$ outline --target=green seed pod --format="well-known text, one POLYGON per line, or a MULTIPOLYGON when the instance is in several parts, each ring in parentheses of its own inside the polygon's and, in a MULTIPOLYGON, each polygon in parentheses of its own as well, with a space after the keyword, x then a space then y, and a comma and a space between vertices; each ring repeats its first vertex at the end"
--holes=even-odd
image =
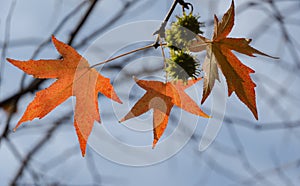
POLYGON ((186 15, 185 12, 182 17, 177 17, 177 21, 173 23, 172 22, 171 28, 166 30, 166 42, 168 43, 168 47, 175 50, 183 50, 187 51, 187 47, 189 43, 192 39, 194 39, 197 34, 201 34, 203 33, 200 29, 200 28, 204 24, 198 21, 199 17, 200 16, 195 16, 191 14, 186 15))
POLYGON ((199 16, 195 16, 191 14, 187 15, 184 13, 185 14, 181 17, 178 17, 177 15, 177 25, 179 25, 183 27, 184 27, 189 30, 195 34, 201 34, 203 33, 200 29, 201 26, 203 26, 203 23, 202 23, 197 20, 201 17, 199 16))
POLYGON ((172 50, 170 52, 170 59, 168 59, 168 61, 166 71, 169 77, 176 81, 178 80, 182 80, 185 82, 190 78, 194 78, 196 79, 199 75, 200 74, 199 63, 194 57, 189 54, 182 51, 172 50))

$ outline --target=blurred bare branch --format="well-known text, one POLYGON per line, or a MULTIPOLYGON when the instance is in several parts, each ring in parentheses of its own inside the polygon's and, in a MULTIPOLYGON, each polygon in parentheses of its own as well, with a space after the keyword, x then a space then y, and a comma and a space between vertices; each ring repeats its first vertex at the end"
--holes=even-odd
MULTIPOLYGON (((254 10, 259 16, 250 19, 248 31, 245 35, 253 39, 254 45, 259 44, 281 58, 277 61, 264 62, 263 70, 258 69, 256 74, 252 76, 257 85, 257 101, 262 119, 258 121, 248 118, 244 105, 236 105, 228 101, 227 109, 220 134, 211 146, 204 152, 198 152, 198 143, 202 136, 202 125, 198 128, 185 148, 174 158, 151 167, 135 168, 117 165, 101 157, 93 150, 88 148, 87 155, 84 159, 78 155, 79 149, 74 130, 71 126, 72 112, 65 113, 59 109, 52 115, 38 122, 47 121, 45 125, 32 125, 19 128, 20 132, 12 133, 11 129, 15 124, 28 98, 32 98, 33 93, 41 89, 48 80, 32 79, 24 75, 20 82, 15 83, 21 88, 14 90, 8 90, 9 94, 3 95, 0 101, 0 107, 3 111, 0 122, 0 164, 6 165, 0 167, 1 173, 6 171, 7 161, 12 165, 14 172, 10 170, 9 177, 3 180, 12 185, 133 185, 136 180, 146 178, 157 179, 157 182, 182 184, 178 179, 184 179, 186 185, 243 185, 260 186, 279 185, 296 186, 300 181, 299 173, 300 163, 298 146, 300 137, 299 95, 300 65, 300 41, 299 32, 300 0, 249 0, 241 2, 237 2, 237 17, 244 15, 251 16, 254 10), (61 138, 62 134, 72 138, 73 143, 55 145, 51 146, 51 142, 61 138), (177 176, 179 169, 185 177, 189 172, 190 178, 177 176), (130 171, 136 171, 137 176, 127 177, 130 171), (192 170, 184 170, 180 167, 188 167, 192 170), (167 170, 171 173, 165 174, 162 170, 167 170), (172 181, 168 177, 163 175, 172 175, 172 181), (77 179, 85 182, 77 183, 77 179), (143 170, 146 176, 141 176, 143 170)), ((130 0, 112 1, 120 8, 110 8, 109 16, 105 11, 109 3, 104 0, 87 0, 70 2, 76 5, 64 12, 56 27, 51 29, 51 33, 44 36, 30 36, 26 38, 19 38, 12 34, 12 27, 15 23, 11 18, 18 12, 24 9, 18 6, 19 1, 14 0, 7 4, 8 10, 4 15, 5 24, 1 21, 4 32, 0 34, 4 38, 0 43, 1 49, 0 84, 1 92, 7 88, 3 84, 6 72, 5 59, 10 52, 19 51, 20 47, 30 47, 31 58, 36 58, 50 48, 52 34, 59 35, 66 38, 67 43, 77 49, 84 49, 98 37, 106 31, 122 22, 124 17, 137 17, 146 12, 151 6, 162 7, 166 2, 170 7, 173 1, 152 1, 130 0), (105 14, 107 19, 98 19, 105 14)), ((130 62, 148 55, 158 55, 151 50, 147 50, 118 60, 114 63, 106 65, 102 70, 108 73, 118 73, 130 62)), ((162 69, 160 67, 150 66, 144 63, 139 70, 123 72, 124 76, 120 83, 127 83, 131 81, 133 75, 145 74, 149 75, 162 69)), ((202 1, 209 7, 200 7, 211 11, 217 11, 221 4, 218 0, 202 1)), ((115 119, 114 113, 108 111, 100 116, 115 119)), ((171 115, 170 121, 178 121, 177 109, 171 115)), ((210 17, 206 22, 206 26, 210 29, 214 21, 210 17)), ((151 185, 150 181, 145 181, 143 185, 151 185)), ((132 98, 140 96, 134 92, 132 98)), ((235 100, 234 95, 227 100, 235 100)), ((162 11, 157 9, 153 14, 162 11)), ((144 18, 154 19, 156 16, 144 18)), ((262 66, 260 61, 259 64, 249 64, 262 66)), ((205 110, 211 109, 204 105, 205 110)), ((62 6, 60 2, 55 6, 62 6)), ((175 123, 171 128, 176 128, 175 123)), ((228 7, 222 7, 222 11, 228 7)))

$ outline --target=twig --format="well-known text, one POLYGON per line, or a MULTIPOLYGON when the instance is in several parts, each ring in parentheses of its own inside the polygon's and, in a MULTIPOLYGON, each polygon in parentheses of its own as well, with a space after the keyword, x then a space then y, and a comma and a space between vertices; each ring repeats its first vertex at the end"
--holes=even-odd
MULTIPOLYGON (((161 25, 159 29, 152 34, 155 35, 160 35, 160 37, 164 37, 165 29, 166 25, 169 20, 175 9, 178 4, 178 3, 183 6, 183 8, 189 9, 189 3, 186 3, 182 0, 174 0, 172 5, 169 10, 161 25)), ((155 43, 154 47, 157 48, 160 46, 159 41, 159 37, 157 37, 155 43)))
POLYGON ((61 124, 69 120, 71 113, 65 115, 63 115, 65 116, 56 121, 52 127, 48 130, 46 135, 29 151, 23 160, 22 163, 17 172, 12 180, 10 185, 16 185, 16 184, 18 180, 22 175, 24 171, 31 159, 33 155, 34 155, 41 150, 41 149, 49 140, 53 135, 55 131, 59 128, 60 124, 61 124))
POLYGON ((91 66, 91 68, 96 68, 94 67, 99 66, 107 63, 117 59, 128 55, 136 52, 148 49, 154 47, 154 44, 150 44, 152 45, 147 45, 147 46, 136 49, 130 51, 117 56, 106 60, 104 61, 91 66))
MULTIPOLYGON (((15 157, 20 161, 21 164, 22 162, 22 156, 18 149, 15 145, 15 143, 14 145, 8 136, 6 139, 6 141, 8 145, 7 145, 10 150, 15 157)), ((33 179, 33 180, 38 181, 40 177, 39 173, 36 172, 36 171, 29 167, 27 167, 27 171, 28 170, 30 174, 33 179)))
MULTIPOLYGON (((88 2, 90 1, 86 0, 85 0, 76 7, 69 13, 65 16, 57 26, 52 33, 54 35, 56 35, 63 27, 69 19, 73 17, 76 13, 78 13, 81 8, 88 2)), ((34 59, 47 44, 51 43, 51 36, 49 36, 46 40, 41 43, 34 52, 31 57, 31 59, 34 59)))
POLYGON ((272 182, 267 179, 266 179, 264 175, 259 175, 259 171, 251 164, 248 157, 246 153, 243 145, 240 139, 234 126, 235 125, 232 125, 233 121, 229 122, 229 125, 227 125, 229 134, 233 143, 236 147, 236 149, 239 149, 238 154, 239 152, 239 158, 243 166, 248 173, 248 174, 253 175, 257 175, 258 179, 257 181, 260 181, 267 185, 274 185, 272 182))
POLYGON ((174 11, 178 3, 178 1, 176 0, 174 0, 172 5, 169 10, 161 25, 159 29, 152 34, 154 35, 158 34, 158 38, 157 36, 154 47, 156 48, 160 46, 159 43, 159 35, 164 36, 165 30, 166 25, 174 11))
POLYGON ((6 56, 7 48, 9 44, 10 37, 11 21, 15 8, 16 4, 16 0, 14 0, 13 2, 12 0, 10 7, 8 15, 6 19, 5 34, 4 32, 5 36, 4 41, 2 47, 1 57, 0 68, 0 93, 1 93, 2 75, 4 71, 5 64, 5 60, 4 60, 6 56))
POLYGON ((243 180, 238 184, 236 185, 242 185, 240 184, 246 185, 250 185, 254 183, 256 183, 257 180, 261 178, 260 175, 264 175, 266 177, 277 173, 279 168, 280 169, 282 170, 284 169, 286 170, 291 168, 292 167, 298 167, 300 164, 300 159, 296 159, 296 160, 285 163, 270 169, 263 171, 261 171, 251 177, 248 178, 243 180))
POLYGON ((7 118, 4 130, 0 137, 0 146, 1 148, 1 143, 3 139, 7 138, 7 137, 9 130, 9 125, 12 118, 13 112, 10 112, 7 118))
POLYGON ((120 17, 124 15, 127 10, 133 5, 133 1, 129 1, 127 2, 126 2, 121 10, 111 19, 105 24, 99 28, 94 31, 90 34, 84 38, 76 45, 74 45, 74 48, 79 48, 77 47, 82 46, 84 45, 97 36, 104 31, 111 25, 118 21, 120 17))
POLYGON ((97 163, 95 161, 93 153, 88 151, 88 156, 89 158, 87 162, 86 160, 86 163, 88 170, 90 173, 94 181, 95 185, 102 185, 103 183, 101 174, 97 168, 97 163))
POLYGON ((83 26, 86 22, 86 21, 91 14, 91 13, 95 7, 98 1, 99 2, 102 0, 93 0, 90 2, 92 2, 90 6, 75 29, 71 34, 68 42, 66 42, 70 45, 72 45, 75 38, 83 26))

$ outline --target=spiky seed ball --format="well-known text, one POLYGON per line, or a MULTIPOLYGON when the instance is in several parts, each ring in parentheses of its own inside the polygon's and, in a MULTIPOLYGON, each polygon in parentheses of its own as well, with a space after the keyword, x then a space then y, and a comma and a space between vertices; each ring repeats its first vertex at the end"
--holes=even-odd
POLYGON ((178 17, 177 15, 177 24, 181 26, 186 28, 191 31, 195 34, 201 34, 203 33, 200 29, 201 26, 203 26, 203 23, 202 23, 197 20, 201 17, 200 16, 196 16, 192 14, 186 15, 186 13, 184 13, 182 17, 178 17))
POLYGON ((200 29, 200 28, 204 24, 198 21, 199 17, 200 16, 194 16, 193 14, 189 14, 187 15, 184 13, 182 17, 177 17, 177 21, 173 23, 172 22, 171 28, 166 30, 166 42, 168 43, 168 47, 175 50, 186 50, 189 43, 192 39, 194 39, 197 34, 201 34, 203 33, 200 29))
POLYGON ((170 59, 166 62, 168 62, 167 66, 166 71, 167 72, 169 77, 176 81, 178 80, 182 80, 185 82, 190 78, 194 78, 196 79, 199 75, 200 74, 199 63, 194 57, 189 54, 182 51, 171 50, 170 53, 170 59))

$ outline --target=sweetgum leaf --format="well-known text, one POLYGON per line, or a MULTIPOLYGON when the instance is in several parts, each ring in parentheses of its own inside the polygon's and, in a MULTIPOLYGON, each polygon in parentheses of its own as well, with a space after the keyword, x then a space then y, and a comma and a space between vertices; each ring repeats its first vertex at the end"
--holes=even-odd
POLYGON ((138 116, 150 110, 150 109, 154 109, 153 118, 153 131, 154 135, 153 146, 154 147, 163 133, 167 125, 170 112, 174 105, 181 108, 186 111, 196 115, 208 118, 209 116, 203 112, 195 102, 186 94, 184 90, 194 84, 201 79, 200 78, 196 80, 189 80, 186 84, 179 80, 177 83, 173 82, 164 83, 159 81, 155 81, 137 80, 136 78, 136 83, 141 87, 147 91, 139 101, 135 104, 131 110, 120 122, 123 122, 127 120, 138 116))
POLYGON ((94 69, 89 67, 88 61, 79 54, 77 52, 74 48, 58 40, 53 35, 52 40, 58 52, 62 55, 62 59, 54 60, 34 60, 22 61, 10 59, 6 59, 11 63, 28 74, 32 75, 37 78, 53 78, 58 79, 51 86, 36 93, 34 100, 29 104, 24 114, 14 129, 15 130, 24 122, 33 120, 35 118, 42 118, 59 105, 66 101, 69 97, 74 96, 76 97, 76 102, 74 118, 74 124, 78 137, 82 154, 84 157, 86 148, 87 141, 93 127, 94 121, 100 122, 100 118, 98 106, 98 92, 113 100, 122 103, 114 91, 113 87, 110 83, 110 79, 103 76, 94 69))
POLYGON ((199 36, 192 43, 189 47, 192 52, 201 52, 204 48, 204 42, 206 45, 206 58, 203 65, 204 77, 203 95, 201 103, 204 103, 214 86, 215 80, 219 80, 218 71, 217 67, 220 68, 226 79, 228 87, 228 93, 229 97, 234 91, 238 97, 251 111, 256 119, 258 119, 258 115, 256 105, 256 97, 254 88, 256 87, 255 83, 251 80, 250 74, 255 72, 253 70, 242 63, 232 52, 232 50, 255 58, 254 54, 257 54, 277 59, 276 58, 266 54, 250 46, 251 39, 241 38, 229 38, 227 37, 231 31, 234 25, 234 19, 235 15, 234 8, 234 2, 233 0, 230 7, 224 15, 221 21, 218 20, 217 16, 214 17, 214 32, 212 40, 199 36))

